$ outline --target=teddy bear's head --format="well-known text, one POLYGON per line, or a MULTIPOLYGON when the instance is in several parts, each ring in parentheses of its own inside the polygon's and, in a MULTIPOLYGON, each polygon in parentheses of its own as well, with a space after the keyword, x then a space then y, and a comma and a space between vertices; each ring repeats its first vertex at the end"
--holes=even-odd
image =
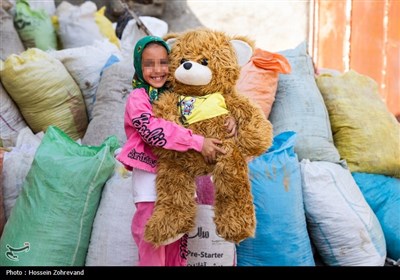
POLYGON ((235 86, 240 74, 240 67, 248 62, 253 52, 253 42, 249 39, 243 36, 237 37, 231 37, 223 32, 213 30, 206 28, 190 30, 181 34, 169 34, 165 38, 171 47, 170 60, 170 72, 169 83, 175 92, 181 95, 201 96, 217 92, 221 92, 224 94, 231 92, 235 86))

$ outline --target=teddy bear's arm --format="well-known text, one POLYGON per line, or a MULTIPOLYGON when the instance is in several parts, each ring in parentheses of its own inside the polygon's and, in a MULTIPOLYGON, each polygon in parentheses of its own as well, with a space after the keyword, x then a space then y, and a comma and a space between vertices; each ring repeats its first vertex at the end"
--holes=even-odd
POLYGON ((251 101, 248 97, 236 94, 226 97, 226 102, 228 109, 237 122, 237 137, 239 146, 242 152, 246 157, 257 156, 261 155, 263 153, 271 146, 273 137, 273 132, 271 123, 266 118, 260 107, 251 101))
POLYGON ((160 95, 158 100, 153 104, 153 112, 156 117, 162 118, 166 120, 172 121, 176 123, 180 124, 179 120, 178 107, 177 103, 178 101, 178 96, 173 92, 166 92, 161 95, 160 95))

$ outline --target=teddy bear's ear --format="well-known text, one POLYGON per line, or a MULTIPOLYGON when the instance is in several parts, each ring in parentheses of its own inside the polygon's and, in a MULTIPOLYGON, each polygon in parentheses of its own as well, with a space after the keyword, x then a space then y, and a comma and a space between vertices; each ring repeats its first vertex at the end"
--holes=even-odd
POLYGON ((177 33, 169 33, 167 34, 166 34, 163 38, 169 46, 171 48, 176 41, 178 36, 180 35, 177 33))
POLYGON ((171 38, 167 40, 166 41, 166 42, 168 45, 170 49, 171 49, 173 45, 174 45, 177 40, 176 38, 171 38))
POLYGON ((233 46, 235 50, 238 61, 238 63, 240 66, 244 66, 250 59, 253 53, 253 50, 251 46, 246 42, 242 40, 234 39, 230 41, 233 46))

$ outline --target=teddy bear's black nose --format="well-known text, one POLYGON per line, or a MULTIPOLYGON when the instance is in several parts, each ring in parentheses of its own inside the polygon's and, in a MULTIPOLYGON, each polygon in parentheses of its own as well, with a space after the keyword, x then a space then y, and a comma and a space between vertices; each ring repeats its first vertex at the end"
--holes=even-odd
POLYGON ((192 67, 192 63, 188 62, 185 62, 183 65, 183 67, 187 70, 188 70, 192 67))

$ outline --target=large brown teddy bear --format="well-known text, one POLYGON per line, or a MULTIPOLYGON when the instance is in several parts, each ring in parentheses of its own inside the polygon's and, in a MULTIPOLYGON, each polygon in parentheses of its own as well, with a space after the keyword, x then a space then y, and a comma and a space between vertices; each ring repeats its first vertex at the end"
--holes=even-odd
POLYGON ((186 152, 179 152, 157 148, 153 151, 158 157, 158 168, 156 181, 157 199, 154 211, 145 228, 145 240, 157 246, 177 238, 190 231, 194 227, 196 211, 195 193, 196 189, 195 177, 212 173, 215 191, 214 220, 217 232, 225 240, 237 243, 254 235, 256 224, 252 193, 248 173, 247 158, 260 155, 266 151, 272 143, 272 125, 265 117, 261 109, 246 97, 238 93, 235 86, 240 74, 240 66, 248 62, 252 54, 251 41, 246 42, 243 36, 234 39, 222 32, 208 29, 193 29, 167 40, 171 47, 170 60, 170 73, 169 82, 172 90, 161 95, 153 107, 156 116, 179 123, 190 129, 196 134, 223 140, 222 146, 228 154, 218 156, 215 164, 207 164, 200 153, 193 150, 186 152), (233 116, 237 124, 237 137, 226 138, 226 128, 224 124, 228 116, 233 116))

